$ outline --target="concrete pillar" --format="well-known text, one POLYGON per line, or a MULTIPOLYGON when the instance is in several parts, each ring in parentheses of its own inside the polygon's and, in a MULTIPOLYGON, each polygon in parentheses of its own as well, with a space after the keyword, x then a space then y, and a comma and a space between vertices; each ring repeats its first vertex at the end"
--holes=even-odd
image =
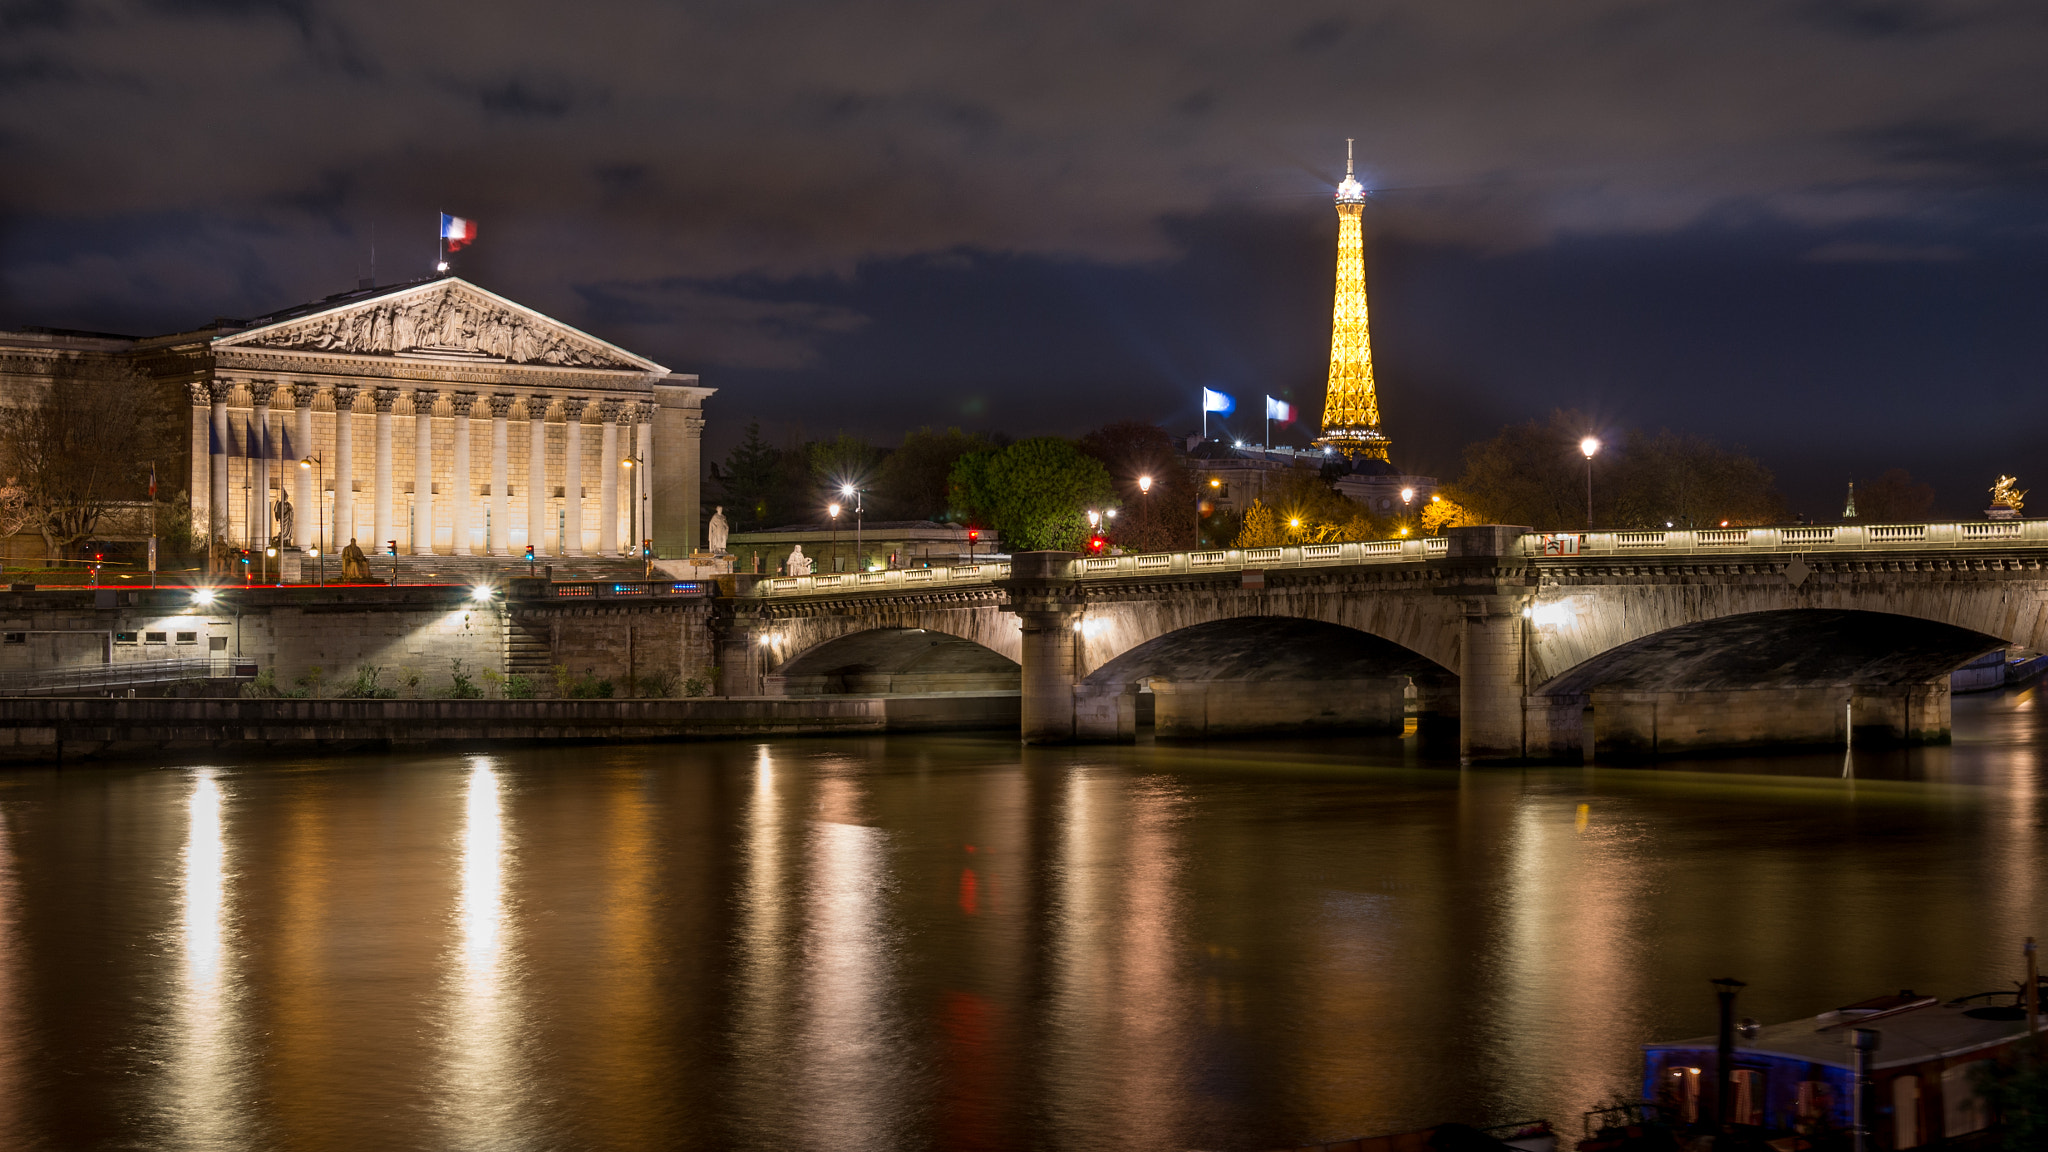
POLYGON ((470 468, 473 405, 477 397, 472 392, 455 392, 450 395, 454 420, 450 470, 452 481, 449 504, 451 521, 451 551, 454 556, 472 556, 471 524, 475 490, 470 468))
POLYGON ((654 420, 656 408, 652 403, 643 403, 636 407, 637 465, 633 470, 634 506, 630 509, 628 519, 636 535, 631 544, 636 557, 642 541, 652 537, 651 511, 651 498, 654 476, 653 468, 654 420))
POLYGON ((191 511, 191 523, 195 534, 205 535, 210 524, 212 487, 211 473, 212 443, 208 388, 204 380, 187 381, 190 410, 188 424, 188 487, 191 511))
MULTIPOLYGON (((718 634, 717 680, 719 696, 748 697, 765 695, 766 647, 764 641, 772 638, 774 622, 745 611, 737 611, 727 619, 718 634)), ((751 576, 740 576, 738 594, 743 596, 754 581, 751 576)))
POLYGON ((409 549, 415 555, 430 555, 434 553, 433 451, 432 446, 433 417, 432 410, 438 398, 438 390, 416 388, 413 393, 415 446, 414 457, 414 516, 409 549))
POLYGON ((256 497, 248 514, 255 518, 248 528, 248 541, 252 547, 261 548, 267 546, 272 535, 274 498, 269 494, 272 464, 277 445, 270 428, 270 402, 277 387, 275 381, 253 381, 248 385, 254 402, 249 432, 250 442, 246 447, 251 461, 253 476, 250 483, 256 497))
POLYGON ((510 394, 494 394, 486 398, 491 410, 491 453, 490 476, 491 508, 486 545, 488 554, 501 556, 509 554, 509 443, 507 418, 515 397, 510 394))
POLYGON ((1065 743, 1076 737, 1075 686, 1079 678, 1079 634, 1075 627, 1082 615, 1081 589, 1074 573, 1078 552, 1043 551, 1018 553, 1012 561, 1009 601, 1002 610, 1018 616, 1021 628, 1022 739, 1027 743, 1065 743))
POLYGON ((353 418, 355 402, 359 390, 356 386, 340 385, 333 389, 334 407, 333 452, 327 473, 334 486, 329 533, 333 543, 332 550, 336 554, 357 536, 356 513, 353 497, 353 418))
POLYGON ((1940 679, 1921 684, 1857 685, 1851 689, 1850 708, 1855 742, 1859 744, 1945 744, 1951 741, 1951 682, 1945 674, 1940 679))
POLYGON ((654 385, 656 411, 653 434, 651 530, 644 533, 655 541, 655 553, 660 558, 685 558, 700 546, 702 401, 714 391, 696 386, 696 376, 670 377, 654 385))
POLYGON ((600 461, 600 526, 599 555, 612 558, 619 554, 619 507, 618 503, 619 455, 619 431, 618 418, 623 404, 617 399, 604 399, 599 405, 602 422, 600 461))
POLYGON ((561 553, 566 556, 579 557, 585 555, 582 531, 583 480, 582 451, 583 430, 582 415, 589 402, 589 397, 570 396, 563 399, 566 437, 564 459, 564 514, 561 553))
POLYGON ((546 413, 550 399, 544 394, 530 394, 525 401, 529 432, 529 456, 527 474, 528 496, 528 543, 537 555, 548 554, 546 543, 548 523, 547 508, 550 486, 546 478, 546 413))
POLYGON ((393 528, 393 452, 392 409, 399 395, 396 388, 377 388, 372 396, 375 408, 374 445, 373 518, 372 544, 367 552, 375 554, 396 538, 393 528))
POLYGON ((229 458, 227 454, 230 441, 227 401, 232 385, 228 381, 217 380, 210 383, 209 399, 212 430, 210 518, 209 531, 214 540, 227 542, 230 530, 229 458))
POLYGON ((1519 761, 1526 758, 1524 703, 1527 679, 1526 641, 1528 624, 1521 612, 1534 593, 1534 573, 1517 551, 1520 537, 1530 529, 1518 526, 1486 525, 1446 529, 1446 555, 1429 563, 1443 574, 1435 594, 1456 596, 1462 607, 1460 689, 1460 759, 1466 764, 1519 761))
POLYGON ((301 550, 311 549, 317 543, 325 550, 325 542, 318 540, 317 531, 323 518, 319 505, 322 498, 315 493, 316 477, 315 468, 300 468, 299 461, 316 454, 312 405, 319 394, 317 385, 300 383, 292 386, 295 422, 294 453, 298 458, 284 460, 283 466, 294 479, 295 526, 293 544, 301 550))

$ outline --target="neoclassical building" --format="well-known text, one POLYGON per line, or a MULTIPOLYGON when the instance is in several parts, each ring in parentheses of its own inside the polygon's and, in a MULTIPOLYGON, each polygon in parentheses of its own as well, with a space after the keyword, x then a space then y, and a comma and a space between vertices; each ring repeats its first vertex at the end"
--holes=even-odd
POLYGON ((612 556, 630 553, 636 539, 651 539, 657 557, 686 557, 699 546, 702 404, 712 388, 455 277, 443 277, 392 286, 364 288, 263 317, 115 346, 105 337, 79 342, 75 353, 132 355, 154 378, 184 389, 191 401, 190 486, 194 528, 236 546, 261 543, 276 531, 272 514, 281 495, 294 506, 293 544, 334 552, 354 538, 367 553, 393 547, 401 554, 485 555, 612 556))

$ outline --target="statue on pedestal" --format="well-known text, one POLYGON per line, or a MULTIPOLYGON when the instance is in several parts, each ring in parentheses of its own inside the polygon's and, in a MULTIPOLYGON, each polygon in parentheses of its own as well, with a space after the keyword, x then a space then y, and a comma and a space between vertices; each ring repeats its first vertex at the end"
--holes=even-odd
POLYGON ((295 515, 294 509, 287 494, 281 493, 273 508, 275 518, 278 529, 276 543, 280 548, 290 546, 294 539, 295 515))
POLYGON ((343 582, 366 582, 371 578, 366 555, 360 548, 355 539, 351 538, 341 554, 343 582))
POLYGON ((2022 510, 2024 497, 2028 494, 2026 490, 2015 490, 2016 477, 2001 474, 1991 490, 1992 498, 1992 510, 1994 517, 1999 517, 2000 510, 2010 510, 2003 513, 2003 517, 2017 517, 2022 510))
POLYGON ((721 555, 725 553, 729 534, 729 525, 723 513, 722 506, 717 506, 707 526, 707 539, 708 551, 714 555, 721 555))
POLYGON ((804 555, 800 544, 794 546, 786 562, 788 575, 794 576, 811 575, 813 570, 813 561, 804 555))

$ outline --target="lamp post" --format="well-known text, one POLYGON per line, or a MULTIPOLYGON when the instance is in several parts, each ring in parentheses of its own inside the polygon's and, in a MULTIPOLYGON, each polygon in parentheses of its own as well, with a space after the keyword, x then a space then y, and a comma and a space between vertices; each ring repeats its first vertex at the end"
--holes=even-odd
POLYGON ((318 540, 315 551, 319 586, 324 586, 324 562, 326 551, 324 528, 325 495, 324 490, 324 460, 316 453, 301 460, 298 465, 303 469, 316 471, 315 503, 316 511, 316 529, 318 540))
POLYGON ((857 571, 864 567, 861 554, 862 532, 862 521, 864 514, 864 503, 862 491, 851 484, 842 485, 842 495, 851 500, 856 516, 856 543, 854 561, 857 571))
POLYGON ((836 536, 838 519, 842 508, 838 502, 830 502, 828 506, 828 513, 831 523, 831 547, 835 563, 835 570, 837 566, 836 536))
POLYGON ((1587 525, 1589 532, 1594 526, 1593 512, 1592 459, 1601 447, 1601 442, 1596 438, 1588 436, 1581 440, 1579 446, 1586 459, 1587 471, 1587 525))
MULTIPOLYGON (((629 528, 630 546, 636 552, 642 552, 639 535, 641 519, 638 501, 629 496, 629 528)), ((626 470, 626 479, 631 493, 637 493, 638 489, 634 481, 635 474, 632 470, 641 463, 639 456, 628 455, 621 459, 621 467, 626 470)), ((644 564, 647 560, 643 553, 642 557, 644 564)), ((647 574, 644 568, 643 577, 647 574)))

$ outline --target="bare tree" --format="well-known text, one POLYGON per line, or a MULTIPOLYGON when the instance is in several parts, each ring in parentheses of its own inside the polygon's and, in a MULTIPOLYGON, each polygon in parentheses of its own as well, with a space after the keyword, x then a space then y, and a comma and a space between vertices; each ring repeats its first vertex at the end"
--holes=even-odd
POLYGON ((176 419, 165 388, 122 361, 81 359, 62 363, 41 393, 0 412, 0 453, 23 527, 40 531, 50 556, 61 558, 97 532, 101 519, 113 505, 145 498, 150 461, 176 449, 176 419))

